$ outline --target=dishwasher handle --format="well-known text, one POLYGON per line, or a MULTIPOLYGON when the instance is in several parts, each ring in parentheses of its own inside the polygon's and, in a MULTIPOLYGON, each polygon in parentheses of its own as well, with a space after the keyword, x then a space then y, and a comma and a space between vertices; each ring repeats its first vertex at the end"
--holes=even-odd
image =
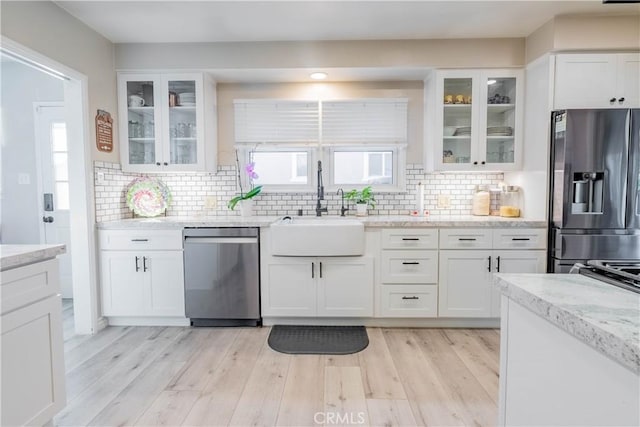
POLYGON ((185 244, 250 244, 258 244, 258 237, 191 237, 187 236, 185 239, 185 244))

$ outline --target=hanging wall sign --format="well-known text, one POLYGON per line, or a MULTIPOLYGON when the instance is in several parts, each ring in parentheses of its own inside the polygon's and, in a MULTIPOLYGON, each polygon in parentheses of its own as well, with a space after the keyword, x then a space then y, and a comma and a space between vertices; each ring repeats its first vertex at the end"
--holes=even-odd
POLYGON ((113 120, 110 114, 106 111, 102 110, 98 110, 95 120, 97 150, 104 152, 112 152, 113 148, 113 120))

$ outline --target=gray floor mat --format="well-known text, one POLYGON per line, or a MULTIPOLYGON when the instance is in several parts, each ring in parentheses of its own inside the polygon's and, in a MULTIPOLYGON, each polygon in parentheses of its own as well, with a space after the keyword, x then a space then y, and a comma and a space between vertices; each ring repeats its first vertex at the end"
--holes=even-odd
POLYGON ((366 348, 369 342, 365 326, 314 326, 292 325, 274 325, 271 330, 268 340, 269 347, 279 352, 290 354, 331 354, 335 355, 356 353, 366 348))

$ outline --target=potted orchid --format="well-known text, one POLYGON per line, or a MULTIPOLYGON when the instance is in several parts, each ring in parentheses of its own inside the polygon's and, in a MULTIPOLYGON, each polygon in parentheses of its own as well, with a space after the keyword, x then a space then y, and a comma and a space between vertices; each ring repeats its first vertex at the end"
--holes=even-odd
POLYGON ((234 210, 236 206, 240 202, 241 212, 241 216, 251 216, 253 203, 252 199, 260 193, 262 189, 262 185, 254 186, 253 181, 259 177, 255 171, 255 162, 250 162, 244 167, 244 171, 246 174, 251 189, 245 193, 243 189, 237 150, 236 153, 236 162, 238 174, 238 182, 240 190, 240 194, 232 198, 227 205, 230 210, 234 210))

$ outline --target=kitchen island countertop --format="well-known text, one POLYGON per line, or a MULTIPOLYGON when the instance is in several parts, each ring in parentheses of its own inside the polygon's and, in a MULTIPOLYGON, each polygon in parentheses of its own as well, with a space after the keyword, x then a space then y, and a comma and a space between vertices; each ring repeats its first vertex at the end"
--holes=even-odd
POLYGON ((636 373, 640 373, 640 295, 597 280, 577 274, 495 274, 495 284, 505 296, 528 309, 588 345, 611 358, 636 373))
POLYGON ((4 244, 0 246, 0 269, 2 271, 34 263, 53 258, 66 252, 66 246, 62 244, 45 245, 37 244, 4 244))

